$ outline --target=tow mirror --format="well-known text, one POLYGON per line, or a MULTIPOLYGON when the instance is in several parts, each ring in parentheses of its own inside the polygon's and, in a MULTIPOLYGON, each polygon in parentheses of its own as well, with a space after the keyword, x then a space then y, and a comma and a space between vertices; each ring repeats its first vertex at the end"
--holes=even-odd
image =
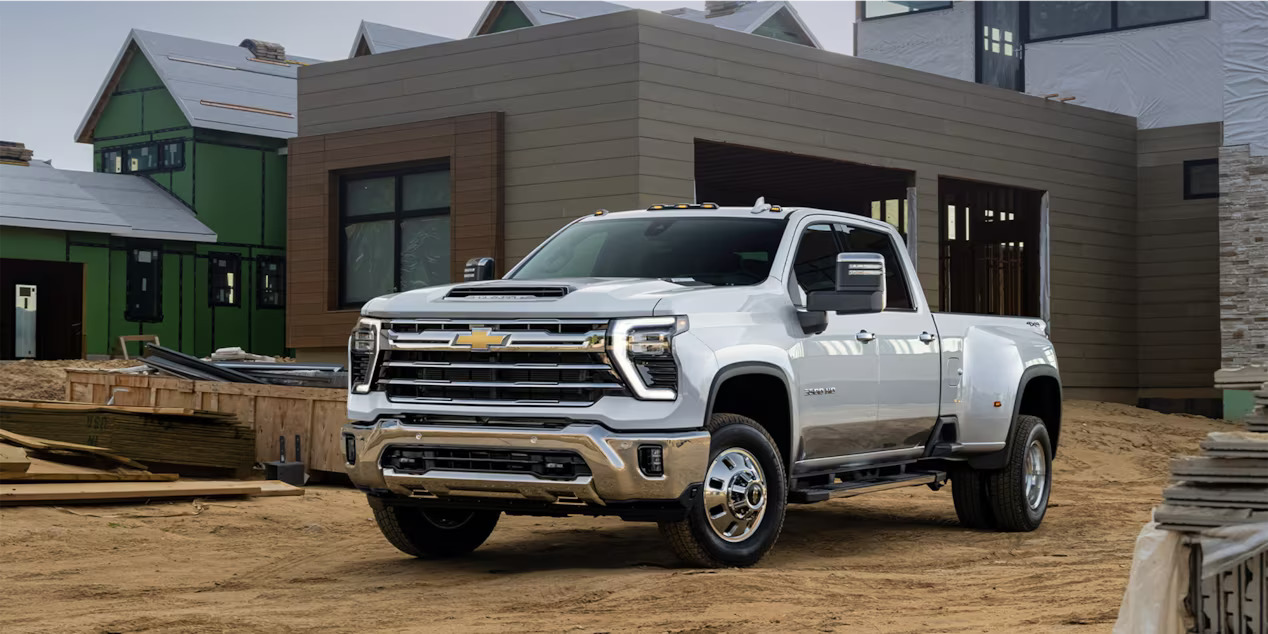
POLYGON ((467 261, 464 268, 464 282, 490 280, 495 278, 495 259, 487 257, 482 257, 478 258, 473 258, 467 261))
POLYGON ((838 254, 836 265, 836 289, 832 291, 817 291, 809 293, 807 299, 807 310, 813 312, 834 312, 838 314, 853 314, 879 312, 884 310, 886 303, 885 263, 883 256, 877 253, 847 252, 838 254))

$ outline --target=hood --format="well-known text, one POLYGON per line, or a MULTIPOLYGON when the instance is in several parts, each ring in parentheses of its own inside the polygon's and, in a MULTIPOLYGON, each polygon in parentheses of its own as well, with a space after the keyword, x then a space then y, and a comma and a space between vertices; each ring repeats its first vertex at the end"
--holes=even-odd
POLYGON ((379 297, 366 303, 362 310, 362 315, 386 318, 409 318, 426 317, 449 318, 477 316, 504 319, 538 317, 561 318, 602 318, 652 316, 658 303, 664 298, 713 287, 688 286, 658 279, 606 278, 561 278, 546 280, 492 280, 431 287, 379 297))

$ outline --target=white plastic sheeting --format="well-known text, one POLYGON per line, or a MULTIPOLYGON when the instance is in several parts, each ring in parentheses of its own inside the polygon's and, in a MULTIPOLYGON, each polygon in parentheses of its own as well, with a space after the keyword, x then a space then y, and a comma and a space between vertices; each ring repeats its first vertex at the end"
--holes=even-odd
POLYGON ((857 24, 856 41, 856 53, 858 57, 941 75, 970 82, 975 81, 975 7, 973 2, 956 2, 951 9, 862 21, 857 24))
POLYGON ((1251 156, 1268 156, 1268 2, 1218 2, 1211 5, 1218 8, 1218 16, 1221 24, 1224 56, 1223 77, 1224 86, 1223 95, 1224 145, 1249 145, 1251 156))
MULTIPOLYGON (((1224 78, 1221 72, 1221 30, 1218 20, 1199 20, 1177 24, 1028 44, 1025 50, 1026 92, 1033 95, 1057 94, 1077 98, 1071 103, 1137 117, 1139 128, 1154 128, 1220 121, 1223 117, 1224 78)), ((1225 3, 1215 2, 1213 8, 1225 3)))
POLYGON ((1142 530, 1137 539, 1129 581, 1114 629, 1114 634, 1182 634, 1186 631, 1183 602, 1188 590, 1188 557, 1182 533, 1159 529, 1156 522, 1149 522, 1142 530))

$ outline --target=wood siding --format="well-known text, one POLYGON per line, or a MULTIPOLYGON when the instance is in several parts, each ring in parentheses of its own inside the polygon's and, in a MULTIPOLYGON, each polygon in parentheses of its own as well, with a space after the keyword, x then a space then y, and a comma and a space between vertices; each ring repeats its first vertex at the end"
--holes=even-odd
POLYGON ((929 299, 937 304, 938 178, 944 176, 1050 192, 1051 217, 1052 329, 1067 386, 1133 394, 1138 385, 1137 320, 1137 130, 1132 118, 749 35, 645 11, 631 11, 307 67, 300 70, 300 135, 340 134, 377 126, 406 124, 493 110, 505 113, 505 253, 508 267, 568 220, 598 208, 634 208, 667 200, 690 200, 694 193, 694 142, 701 139, 913 171, 918 194, 918 271, 929 299))
POLYGON ((1138 316, 1139 378, 1142 396, 1192 398, 1219 396, 1213 387, 1213 373, 1220 368, 1218 198, 1184 200, 1184 161, 1217 158, 1222 136, 1220 123, 1201 124, 1140 130, 1138 138, 1137 303, 1138 316))
POLYGON ((451 280, 460 282, 465 261, 475 256, 502 256, 502 115, 493 111, 418 123, 407 123, 326 134, 304 134, 290 141, 287 207, 287 346, 294 348, 343 347, 359 311, 338 308, 338 277, 340 270, 338 176, 348 170, 389 167, 448 158, 451 172, 450 234, 451 280))

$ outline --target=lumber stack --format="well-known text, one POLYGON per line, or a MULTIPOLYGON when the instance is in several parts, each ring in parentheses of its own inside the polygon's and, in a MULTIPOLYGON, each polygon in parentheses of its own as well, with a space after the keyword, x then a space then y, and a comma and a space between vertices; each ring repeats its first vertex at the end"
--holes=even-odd
POLYGON ((1265 383, 1260 390, 1256 391, 1254 395, 1256 406, 1254 411, 1246 420, 1249 430, 1255 432, 1268 433, 1268 383, 1265 383))
POLYGON ((1229 432, 1211 432, 1201 444, 1202 455, 1181 457, 1172 462, 1172 480, 1177 483, 1164 490, 1164 503, 1155 509, 1154 516, 1161 528, 1182 531, 1200 531, 1208 528, 1236 524, 1268 522, 1268 433, 1233 431, 1229 432))
POLYGON ((252 427, 240 423, 230 414, 181 408, 116 406, 44 401, 0 401, 0 429, 48 440, 87 446, 108 447, 118 455, 183 475, 247 475, 255 461, 255 433, 252 427))

